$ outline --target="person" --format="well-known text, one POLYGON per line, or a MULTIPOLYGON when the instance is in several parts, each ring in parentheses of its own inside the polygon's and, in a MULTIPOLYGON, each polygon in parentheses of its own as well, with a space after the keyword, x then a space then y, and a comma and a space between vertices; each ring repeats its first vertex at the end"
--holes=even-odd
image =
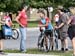
POLYGON ((26 13, 28 9, 28 7, 26 6, 22 6, 22 8, 17 17, 16 18, 17 23, 20 25, 20 32, 21 36, 20 49, 21 52, 26 52, 26 34, 27 24, 27 20, 28 18, 26 13))
POLYGON ((11 28, 13 23, 12 22, 8 12, 6 12, 4 16, 3 21, 5 22, 3 26, 2 24, 2 31, 5 38, 6 39, 8 39, 9 36, 9 39, 11 35, 12 37, 12 28, 11 28), (7 32, 7 30, 8 30, 8 31, 7 32), (9 32, 10 32, 10 33, 9 34, 9 32))
MULTIPOLYGON (((55 35, 56 39, 55 37, 56 48, 58 51, 58 39, 60 39, 59 29, 54 29, 55 35)), ((59 26, 59 14, 57 12, 54 16, 54 22, 56 26, 59 26)))
POLYGON ((12 22, 12 13, 9 13, 9 16, 11 19, 12 22))
POLYGON ((3 39, 4 39, 6 38, 2 35, 4 35, 2 29, 2 25, 6 24, 5 20, 4 19, 4 15, 3 17, 4 13, 3 13, 1 14, 0 15, 0 25, 1 23, 0 27, 1 25, 0 36, 0 54, 4 55, 8 55, 5 53, 4 54, 3 47, 3 39))
POLYGON ((5 25, 6 25, 10 27, 12 26, 12 24, 11 17, 10 17, 8 12, 6 12, 3 20, 5 21, 5 25))
POLYGON ((70 17, 69 22, 68 20, 68 24, 70 24, 69 28, 68 29, 68 33, 69 37, 71 40, 73 48, 73 56, 75 56, 75 8, 73 6, 72 8, 71 6, 70 11, 72 14, 70 17))
POLYGON ((57 10, 59 14, 59 19, 60 23, 59 26, 55 26, 56 29, 59 29, 59 31, 61 42, 61 51, 68 51, 68 42, 67 38, 68 36, 67 32, 68 30, 68 26, 67 22, 68 18, 67 18, 66 14, 65 14, 63 9, 58 8, 57 10))
POLYGON ((47 41, 47 37, 50 36, 50 41, 51 39, 50 43, 53 50, 53 43, 54 45, 53 40, 53 27, 49 18, 47 17, 46 16, 44 11, 43 10, 39 10, 41 11, 38 11, 40 17, 40 21, 38 26, 40 27, 40 31, 42 31, 44 26, 45 30, 46 38, 45 42, 46 40, 46 48, 47 50, 44 50, 48 52, 50 50, 48 50, 47 41))

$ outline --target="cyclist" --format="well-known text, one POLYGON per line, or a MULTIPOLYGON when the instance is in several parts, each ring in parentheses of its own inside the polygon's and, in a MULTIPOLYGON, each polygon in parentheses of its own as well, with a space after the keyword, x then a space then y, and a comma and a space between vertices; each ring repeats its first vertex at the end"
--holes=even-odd
POLYGON ((3 26, 2 24, 2 29, 4 37, 7 38, 11 36, 12 36, 12 28, 11 30, 12 22, 10 16, 9 18, 9 13, 7 11, 4 16, 3 21, 5 22, 3 26), (10 33, 9 34, 9 32, 10 32, 10 33))
POLYGON ((42 31, 44 26, 45 30, 44 32, 46 36, 45 40, 46 42, 46 50, 44 50, 48 52, 49 51, 48 48, 47 41, 47 37, 50 36, 51 43, 50 41, 50 43, 52 48, 53 44, 53 27, 49 18, 47 17, 46 16, 44 11, 43 10, 39 10, 38 12, 41 19, 39 25, 37 26, 39 26, 41 31, 42 31))
POLYGON ((8 12, 7 12, 4 17, 5 23, 7 26, 11 27, 12 26, 12 22, 8 12))

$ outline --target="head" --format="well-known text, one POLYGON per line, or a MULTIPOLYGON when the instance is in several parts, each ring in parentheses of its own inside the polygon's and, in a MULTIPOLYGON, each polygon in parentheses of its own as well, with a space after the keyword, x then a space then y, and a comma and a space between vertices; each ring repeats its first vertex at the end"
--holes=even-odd
POLYGON ((71 7, 69 8, 72 15, 75 15, 75 8, 73 7, 71 7))
POLYGON ((21 7, 19 11, 28 11, 30 7, 25 5, 21 6, 21 7))
POLYGON ((44 18, 45 16, 45 12, 43 10, 39 10, 37 13, 39 14, 40 18, 44 18))
POLYGON ((7 12, 6 11, 5 16, 9 16, 9 13, 7 12))
POLYGON ((59 9, 61 8, 57 9, 57 12, 61 15, 64 11, 64 9, 59 9))

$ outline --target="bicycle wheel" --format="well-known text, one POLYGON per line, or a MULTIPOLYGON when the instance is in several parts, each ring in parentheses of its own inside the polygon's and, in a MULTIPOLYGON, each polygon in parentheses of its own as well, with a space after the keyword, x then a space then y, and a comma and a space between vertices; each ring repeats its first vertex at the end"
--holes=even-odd
POLYGON ((50 50, 50 38, 45 36, 44 37, 44 44, 43 42, 44 51, 47 52, 50 50))
POLYGON ((19 36, 19 33, 16 29, 12 29, 12 38, 15 40, 17 40, 19 36))

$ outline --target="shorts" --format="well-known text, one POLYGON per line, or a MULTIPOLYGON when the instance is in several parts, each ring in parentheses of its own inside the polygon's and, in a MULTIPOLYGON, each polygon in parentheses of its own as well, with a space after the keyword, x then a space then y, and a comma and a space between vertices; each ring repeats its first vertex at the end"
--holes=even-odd
POLYGON ((45 30, 45 35, 48 36, 53 37, 53 30, 45 30))
POLYGON ((75 25, 71 25, 73 26, 69 26, 68 31, 69 38, 72 40, 75 36, 75 25))
POLYGON ((67 31, 62 32, 64 31, 59 31, 61 41, 62 40, 63 40, 67 38, 68 36, 67 31))
POLYGON ((0 40, 2 39, 6 39, 5 38, 3 34, 3 32, 4 31, 0 30, 0 40))

